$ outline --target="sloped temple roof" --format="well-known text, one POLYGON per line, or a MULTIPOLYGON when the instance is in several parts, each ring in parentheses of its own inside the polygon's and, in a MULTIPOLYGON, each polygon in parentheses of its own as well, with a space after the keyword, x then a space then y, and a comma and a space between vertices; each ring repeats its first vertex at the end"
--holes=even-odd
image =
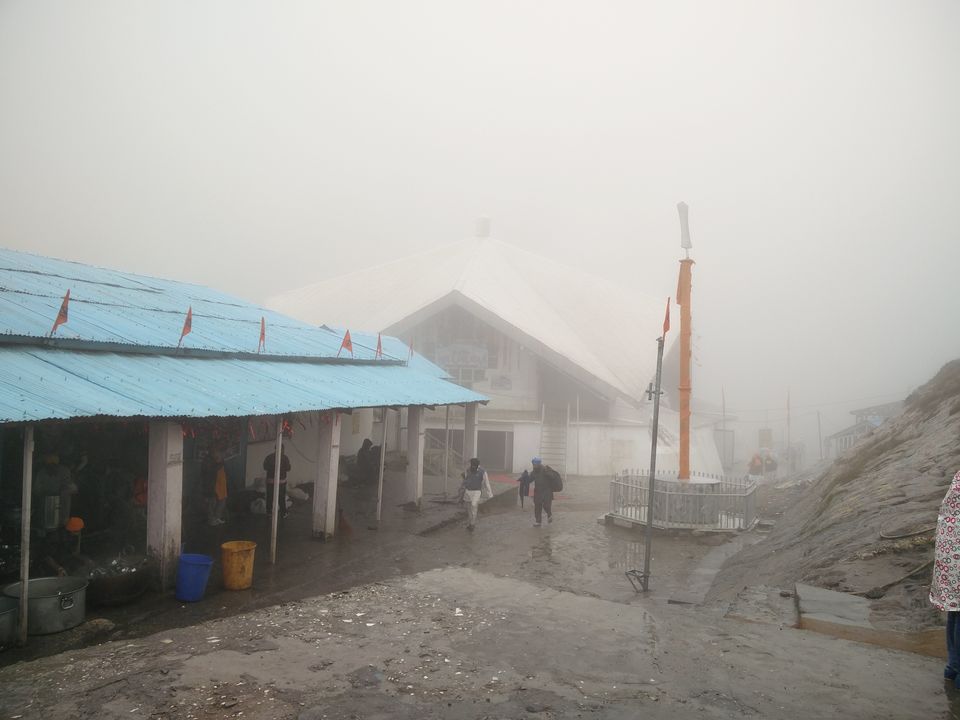
MULTIPOLYGON (((500 241, 484 237, 450 244, 438 249, 330 279, 274 296, 267 301, 269 307, 310 322, 318 322, 321 315, 338 324, 400 334, 449 304, 459 304, 532 348, 558 367, 607 392, 635 403, 644 401, 646 386, 655 374, 656 352, 654 341, 661 333, 665 299, 655 299, 500 241)), ((675 336, 667 335, 668 346, 675 336)))
POLYGON ((440 405, 487 401, 485 397, 453 384, 440 369, 417 354, 408 359, 408 347, 397 338, 383 337, 383 357, 376 357, 376 336, 352 331, 353 353, 338 358, 344 330, 314 326, 198 285, 154 278, 0 249, 0 423, 101 416, 134 417, 198 417, 264 415, 299 411, 409 405, 440 405), (67 289, 71 291, 67 322, 48 337, 67 289), (192 308, 192 330, 177 348, 188 307, 192 308), (261 316, 266 322, 266 342, 262 353, 258 353, 261 316))

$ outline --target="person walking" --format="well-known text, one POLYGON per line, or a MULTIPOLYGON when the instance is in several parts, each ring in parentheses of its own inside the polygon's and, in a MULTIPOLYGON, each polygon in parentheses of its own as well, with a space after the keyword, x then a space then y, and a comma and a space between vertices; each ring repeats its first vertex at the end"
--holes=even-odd
POLYGON ((524 499, 530 495, 530 485, 534 482, 528 470, 524 470, 518 481, 519 485, 518 488, 518 492, 521 509, 524 507, 524 499))
POLYGON ((478 507, 482 494, 489 498, 493 496, 487 473, 480 465, 478 458, 471 458, 469 468, 464 472, 462 485, 465 497, 468 502, 468 518, 467 531, 473 531, 477 523, 478 507))
POLYGON ((543 511, 546 513, 548 524, 552 522, 552 502, 554 492, 562 489, 562 479, 557 471, 542 462, 541 458, 535 456, 532 460, 532 468, 531 477, 534 484, 534 512, 535 518, 534 527, 541 527, 543 511))
POLYGON ((960 471, 954 477, 940 507, 936 531, 933 575, 930 587, 929 600, 939 610, 946 613, 946 637, 947 663, 944 669, 944 679, 953 680, 956 688, 960 690, 960 471))

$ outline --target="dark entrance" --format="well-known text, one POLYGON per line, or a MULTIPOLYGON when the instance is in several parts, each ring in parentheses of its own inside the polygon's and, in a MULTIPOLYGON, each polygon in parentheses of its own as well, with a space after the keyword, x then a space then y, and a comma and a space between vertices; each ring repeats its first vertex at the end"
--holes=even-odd
POLYGON ((478 430, 478 456, 485 469, 494 472, 512 472, 513 446, 513 433, 504 431, 494 431, 478 430))

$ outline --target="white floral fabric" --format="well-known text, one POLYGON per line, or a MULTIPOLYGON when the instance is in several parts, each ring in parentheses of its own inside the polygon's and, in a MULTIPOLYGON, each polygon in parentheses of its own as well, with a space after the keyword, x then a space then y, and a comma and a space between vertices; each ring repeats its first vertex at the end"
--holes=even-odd
POLYGON ((935 554, 933 574, 929 598, 931 603, 940 610, 953 612, 960 611, 960 471, 954 477, 951 485, 942 502, 938 518, 935 542, 935 554))

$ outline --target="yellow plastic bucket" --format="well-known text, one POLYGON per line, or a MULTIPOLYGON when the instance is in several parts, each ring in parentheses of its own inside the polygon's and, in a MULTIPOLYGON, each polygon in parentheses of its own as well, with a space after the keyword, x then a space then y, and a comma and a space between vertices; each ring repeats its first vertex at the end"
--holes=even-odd
POLYGON ((222 556, 223 580, 225 589, 234 590, 243 590, 252 587, 254 560, 256 543, 251 541, 232 541, 221 544, 222 556))

